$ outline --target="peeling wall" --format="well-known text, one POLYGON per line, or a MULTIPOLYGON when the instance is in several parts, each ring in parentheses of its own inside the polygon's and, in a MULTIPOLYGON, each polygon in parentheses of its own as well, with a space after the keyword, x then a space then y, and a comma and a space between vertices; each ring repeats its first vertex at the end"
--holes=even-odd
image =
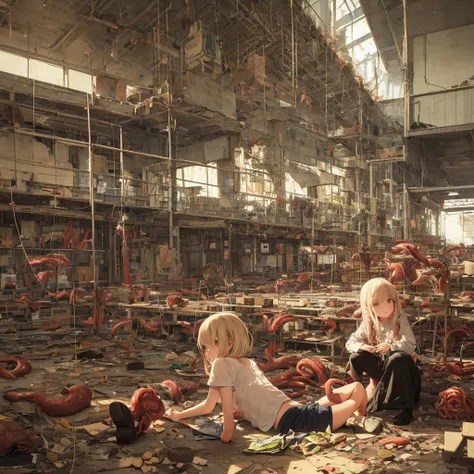
POLYGON ((474 41, 474 24, 462 27, 438 32, 426 35, 418 36, 413 39, 413 93, 417 94, 440 91, 444 88, 449 88, 457 85, 474 75, 474 57, 472 53, 474 41))
POLYGON ((188 71, 186 74, 186 86, 183 91, 183 96, 184 100, 191 104, 198 105, 210 110, 217 112, 229 117, 236 118, 236 101, 234 92, 226 88, 218 81, 188 71))
POLYGON ((54 143, 54 155, 48 147, 33 137, 8 132, 0 136, 0 180, 16 179, 16 190, 27 191, 27 182, 35 182, 47 185, 58 185, 69 187, 73 185, 74 174, 72 165, 69 161, 69 147, 60 143, 54 143))
MULTIPOLYGON (((190 160, 200 163, 207 163, 230 159, 233 153, 233 149, 238 146, 238 137, 226 135, 212 140, 197 142, 179 149, 177 155, 177 159, 190 160)), ((177 166, 189 166, 184 163, 179 163, 178 161, 177 166)))

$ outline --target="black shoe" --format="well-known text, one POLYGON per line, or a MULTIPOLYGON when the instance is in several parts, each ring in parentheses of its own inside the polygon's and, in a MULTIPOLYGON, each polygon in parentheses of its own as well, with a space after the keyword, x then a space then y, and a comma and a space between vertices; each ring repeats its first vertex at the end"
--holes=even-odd
POLYGON ((405 426, 411 423, 413 419, 413 414, 411 409, 402 409, 393 419, 393 423, 397 426, 405 426))
POLYGON ((383 428, 383 421, 379 418, 372 416, 352 416, 346 421, 346 425, 354 427, 356 430, 363 431, 370 434, 377 434, 381 432, 383 428))
POLYGON ((120 444, 129 444, 133 442, 137 439, 137 436, 132 416, 128 407, 124 404, 120 402, 112 402, 109 406, 109 414, 117 429, 116 434, 117 442, 120 444))

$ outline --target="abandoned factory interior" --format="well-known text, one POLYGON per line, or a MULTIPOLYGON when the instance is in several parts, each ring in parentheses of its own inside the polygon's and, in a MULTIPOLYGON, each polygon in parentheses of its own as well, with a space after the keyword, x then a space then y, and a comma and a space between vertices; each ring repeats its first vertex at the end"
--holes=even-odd
POLYGON ((117 474, 470 473, 474 472, 474 55, 474 1, 461 0, 0 0, 0 474, 117 474))

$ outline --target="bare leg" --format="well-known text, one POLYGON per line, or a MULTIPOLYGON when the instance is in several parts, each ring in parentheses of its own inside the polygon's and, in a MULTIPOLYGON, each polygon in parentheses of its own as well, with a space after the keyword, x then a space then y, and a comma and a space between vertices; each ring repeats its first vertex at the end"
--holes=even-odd
POLYGON ((371 378, 369 383, 367 387, 366 388, 366 392, 368 401, 370 401, 375 394, 378 382, 374 379, 371 378))
MULTIPOLYGON (((367 397, 366 392, 362 384, 357 382, 341 388, 342 389, 350 386, 351 392, 349 397, 339 404, 334 404, 330 403, 332 410, 332 423, 331 430, 336 430, 345 424, 349 417, 354 414, 365 416, 367 405, 367 397)), ((340 394, 342 398, 347 394, 340 394)), ((339 388, 334 391, 338 393, 339 388)))
POLYGON ((334 413, 336 407, 340 407, 344 405, 349 410, 349 406, 353 410, 348 412, 345 420, 340 426, 342 426, 348 417, 356 412, 359 415, 365 416, 367 407, 367 395, 363 385, 359 382, 354 382, 334 390, 334 392, 340 395, 342 403, 338 404, 334 404, 325 396, 318 400, 319 405, 324 406, 333 406, 333 426, 334 424, 334 413))

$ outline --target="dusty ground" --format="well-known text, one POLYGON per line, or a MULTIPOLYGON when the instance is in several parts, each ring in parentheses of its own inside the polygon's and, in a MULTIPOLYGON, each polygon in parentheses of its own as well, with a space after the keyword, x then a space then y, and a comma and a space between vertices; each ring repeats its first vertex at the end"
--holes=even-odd
MULTIPOLYGON (((166 393, 157 384, 164 379, 178 377, 174 371, 168 369, 172 363, 192 361, 190 352, 196 347, 189 342, 175 342, 149 338, 142 340, 128 338, 121 343, 91 335, 86 330, 74 337, 69 329, 53 333, 27 332, 3 336, 1 340, 5 353, 22 353, 33 365, 32 373, 16 381, 0 380, 2 391, 20 388, 58 393, 65 385, 86 384, 95 391, 91 407, 75 415, 61 419, 48 417, 29 402, 10 403, 0 398, 0 419, 10 419, 29 427, 46 439, 47 448, 34 459, 35 463, 9 467, 0 464, 0 473, 73 473, 77 474, 102 473, 136 474, 140 472, 196 473, 201 472, 229 474, 239 472, 243 474, 274 472, 281 474, 298 472, 313 473, 326 466, 338 468, 335 472, 350 473, 380 473, 384 472, 429 473, 467 472, 467 466, 443 463, 441 456, 442 435, 445 429, 459 431, 462 422, 447 422, 437 419, 433 405, 436 397, 437 382, 425 387, 416 420, 404 432, 387 423, 384 434, 377 436, 355 434, 352 428, 341 430, 347 435, 345 441, 306 458, 291 448, 275 455, 249 454, 243 452, 250 442, 245 436, 259 434, 247 422, 240 423, 233 442, 225 445, 219 441, 194 441, 190 429, 170 422, 158 421, 132 446, 120 446, 115 443, 114 430, 108 418, 108 404, 114 400, 129 401, 136 387, 151 385, 160 390, 167 405, 166 393), (378 441, 385 436, 394 434, 405 436, 412 442, 409 446, 390 449, 385 460, 380 457, 381 448, 378 441), (74 345, 80 355, 81 350, 92 349, 103 354, 101 359, 74 360, 74 345), (131 360, 143 360, 146 370, 126 371, 125 364, 131 360), (172 352, 180 354, 179 358, 171 361, 165 357, 172 352), (191 463, 198 456, 203 466, 191 463)), ((202 389, 185 404, 191 405, 206 395, 206 379, 202 377, 202 389)), ((311 398, 319 398, 321 392, 311 392, 311 398)))

